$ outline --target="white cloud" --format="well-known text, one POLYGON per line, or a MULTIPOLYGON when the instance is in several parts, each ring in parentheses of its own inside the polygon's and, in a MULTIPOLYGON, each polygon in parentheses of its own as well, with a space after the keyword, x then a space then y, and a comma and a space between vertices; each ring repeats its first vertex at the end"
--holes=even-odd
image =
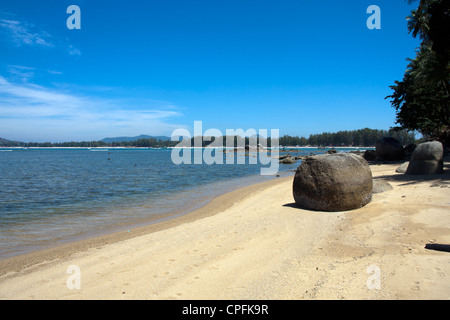
POLYGON ((177 108, 166 102, 152 102, 148 108, 144 109, 142 105, 125 108, 121 101, 89 96, 76 95, 71 93, 47 88, 41 86, 28 84, 14 84, 0 75, 0 136, 14 139, 30 141, 52 141, 95 140, 110 136, 149 134, 158 135, 164 134, 170 135, 173 130, 184 126, 170 123, 169 119, 181 116, 177 108))

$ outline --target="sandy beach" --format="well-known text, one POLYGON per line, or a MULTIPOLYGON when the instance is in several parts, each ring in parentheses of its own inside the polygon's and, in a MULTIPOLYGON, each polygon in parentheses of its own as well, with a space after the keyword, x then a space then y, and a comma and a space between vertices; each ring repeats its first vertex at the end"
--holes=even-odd
POLYGON ((281 178, 237 190, 214 199, 205 206, 184 216, 157 224, 87 240, 0 261, 0 299, 296 299, 450 299, 450 253, 424 249, 427 243, 450 244, 450 182, 449 163, 445 162, 445 174, 432 176, 409 176, 394 172, 399 164, 370 165, 375 179, 384 180, 393 185, 393 190, 373 195, 373 201, 359 210, 328 213, 298 209, 293 205, 292 186, 293 177, 281 178), (75 265, 79 273, 68 273, 75 265))

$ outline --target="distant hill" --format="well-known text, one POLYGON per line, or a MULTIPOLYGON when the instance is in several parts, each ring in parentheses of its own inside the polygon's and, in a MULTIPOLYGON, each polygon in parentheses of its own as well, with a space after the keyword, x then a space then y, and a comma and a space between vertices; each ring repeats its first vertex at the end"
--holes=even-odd
POLYGON ((165 136, 155 136, 143 135, 139 135, 141 136, 131 137, 110 137, 99 140, 106 143, 119 142, 129 142, 136 141, 142 139, 153 139, 165 141, 169 140, 172 138, 165 136))
POLYGON ((10 147, 25 145, 25 143, 17 141, 8 140, 0 137, 0 146, 12 146, 10 147))

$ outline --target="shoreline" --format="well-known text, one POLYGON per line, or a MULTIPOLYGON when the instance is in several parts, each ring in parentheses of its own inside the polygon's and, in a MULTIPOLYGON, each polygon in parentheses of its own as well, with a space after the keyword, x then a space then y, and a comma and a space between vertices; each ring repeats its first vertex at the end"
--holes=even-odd
POLYGON ((450 180, 449 163, 445 162, 444 174, 429 176, 409 176, 396 173, 395 169, 399 164, 370 164, 374 179, 387 181, 393 186, 393 190, 373 195, 372 202, 357 210, 341 212, 314 212, 296 208, 293 204, 291 176, 280 178, 238 189, 215 198, 203 207, 188 214, 161 223, 84 241, 34 254, 10 258, 8 262, 0 261, 0 299, 272 299, 450 299, 450 253, 424 249, 426 243, 450 243, 450 227, 449 210, 450 180), (66 285, 68 275, 66 270, 69 265, 78 265, 81 270, 81 290, 70 290, 66 285), (378 276, 379 288, 370 287, 371 276, 378 276))
POLYGON ((12 271, 15 272, 24 270, 35 265, 58 259, 63 259, 77 252, 87 250, 91 248, 113 243, 152 233, 217 214, 219 212, 225 210, 233 205, 235 201, 229 201, 238 195, 245 197, 259 189, 269 185, 275 185, 282 182, 287 179, 292 179, 293 174, 286 177, 274 178, 268 181, 260 182, 253 182, 249 185, 242 187, 235 187, 230 191, 213 197, 197 208, 193 208, 174 210, 167 213, 158 214, 141 222, 128 225, 110 227, 109 230, 128 229, 125 231, 105 231, 79 239, 36 250, 26 253, 0 259, 0 276, 12 271))
MULTIPOLYGON (((226 150, 229 149, 241 148, 244 149, 244 147, 211 147, 207 146, 203 147, 170 147, 136 147, 132 146, 114 147, 107 146, 101 147, 12 147, 0 146, 0 149, 26 150, 46 149, 62 149, 97 150, 115 150, 128 149, 135 150, 133 149, 154 150, 177 149, 181 148, 192 149, 203 149, 207 148, 222 149, 226 150)), ((360 146, 356 147, 352 146, 328 146, 324 147, 314 146, 281 146, 277 148, 280 151, 286 151, 283 149, 321 149, 319 150, 328 149, 354 149, 359 150, 374 149, 376 146, 360 146)), ((273 148, 267 147, 264 149, 270 150, 273 148)))
MULTIPOLYGON (((124 233, 129 233, 133 230, 143 230, 147 227, 153 226, 151 230, 157 230, 157 225, 163 224, 172 225, 167 221, 177 219, 201 209, 215 199, 229 193, 255 185, 280 179, 280 177, 293 176, 294 173, 289 171, 280 171, 278 175, 265 178, 259 175, 252 175, 215 182, 209 182, 200 186, 182 191, 190 194, 183 197, 190 197, 182 207, 168 209, 159 213, 153 213, 145 217, 134 217, 125 222, 117 222, 89 231, 81 231, 75 235, 71 235, 65 238, 56 238, 49 243, 41 243, 30 246, 17 249, 15 252, 11 251, 0 255, 0 276, 3 274, 2 261, 22 256, 30 256, 39 255, 39 252, 50 251, 59 247, 68 246, 75 243, 90 242, 99 239, 114 237, 115 234, 124 233)), ((27 257, 23 257, 23 260, 27 260, 27 257)))
MULTIPOLYGON (((210 175, 205 175, 200 179, 205 182, 198 182, 190 177, 182 178, 183 184, 172 186, 165 182, 160 190, 154 191, 152 185, 144 182, 136 186, 137 193, 128 192, 125 188, 123 194, 119 184, 111 193, 118 192, 119 196, 106 196, 98 183, 91 183, 101 195, 90 197, 85 188, 80 188, 83 198, 78 201, 68 188, 63 188, 60 193, 65 197, 61 203, 44 205, 40 205, 40 201, 48 196, 40 189, 32 192, 24 189, 24 194, 31 196, 38 204, 35 209, 33 204, 17 210, 6 207, 1 217, 8 217, 5 227, 1 235, 4 240, 0 247, 0 260, 42 249, 55 246, 55 242, 60 243, 66 243, 135 227, 168 217, 176 216, 194 210, 212 198, 229 190, 255 183, 259 180, 252 176, 262 177, 256 171, 254 166, 240 175, 225 167, 225 174, 220 176, 210 175), (39 219, 36 223, 37 227, 33 229, 33 223, 21 224, 19 219, 15 222, 9 212, 23 212, 34 212, 39 219), (51 211, 67 213, 74 213, 81 216, 80 220, 72 219, 70 214, 58 215, 53 220, 51 211), (26 236, 33 233, 33 237, 26 236), (93 201, 91 206, 88 201, 93 201), (100 218, 96 218, 97 212, 100 218), (167 193, 167 196, 160 196, 167 193)), ((174 173, 148 174, 150 179, 145 181, 156 181, 161 183, 165 176, 173 176, 179 169, 175 169, 174 173)), ((159 150, 157 158, 170 156, 170 150, 159 150)), ((14 201, 13 189, 6 193, 6 201, 14 201)), ((90 150, 77 150, 76 159, 82 159, 84 153, 90 150)), ((135 174, 143 168, 127 168, 131 174, 135 174)), ((136 150, 139 159, 147 158, 146 153, 141 154, 136 150)), ((34 163, 32 153, 26 158, 34 163)), ((98 177, 102 178, 110 174, 105 169, 105 174, 98 177)), ((16 177, 10 176, 11 181, 17 181, 16 177)), ((95 174, 89 178, 93 181, 95 174)), ((60 191, 56 189, 54 193, 58 194, 60 191)), ((44 149, 41 154, 47 155, 44 149)), ((103 155, 96 154, 100 159, 103 155)), ((267 180, 260 177, 259 181, 267 180)), ((16 158, 22 157, 17 153, 16 158)), ((21 190, 17 190, 19 196, 21 190)), ((120 158, 126 159, 124 155, 120 158)))

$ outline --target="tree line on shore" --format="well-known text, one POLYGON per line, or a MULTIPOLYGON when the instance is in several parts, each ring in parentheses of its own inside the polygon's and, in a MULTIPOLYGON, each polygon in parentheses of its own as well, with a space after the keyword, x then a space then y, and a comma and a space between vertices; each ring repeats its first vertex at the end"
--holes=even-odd
POLYGON ((366 128, 362 129, 349 131, 339 131, 335 133, 330 133, 326 132, 319 134, 313 134, 308 137, 310 138, 300 137, 292 137, 286 135, 280 138, 280 145, 287 146, 304 146, 308 145, 313 146, 366 146, 375 146, 377 141, 381 138, 390 136, 394 138, 404 145, 415 143, 416 141, 414 132, 403 130, 379 130, 366 128))
MULTIPOLYGON (((320 147, 331 146, 339 147, 340 146, 375 146, 378 139, 388 136, 392 137, 400 141, 404 145, 416 142, 414 133, 404 130, 381 130, 365 128, 364 129, 345 131, 340 131, 333 133, 326 132, 319 134, 311 134, 309 138, 285 135, 279 138, 279 145, 284 146, 316 146, 320 147)), ((108 143, 103 141, 59 142, 43 142, 45 143, 31 142, 27 143, 23 142, 6 140, 0 138, 0 146, 5 147, 58 147, 62 148, 67 147, 78 147, 83 148, 94 147, 147 147, 156 148, 173 147, 179 144, 180 141, 163 140, 154 138, 140 139, 133 141, 112 142, 108 143)), ((237 137, 232 137, 235 147, 243 144, 248 145, 250 141, 249 137, 245 137, 244 141, 238 141, 237 137)), ((204 147, 210 144, 213 139, 201 139, 201 145, 204 147)), ((190 142, 190 146, 194 146, 194 140, 197 138, 192 138, 190 142)), ((271 140, 267 138, 267 146, 270 147, 271 140)), ((226 137, 224 137, 223 146, 226 142, 226 137)))

